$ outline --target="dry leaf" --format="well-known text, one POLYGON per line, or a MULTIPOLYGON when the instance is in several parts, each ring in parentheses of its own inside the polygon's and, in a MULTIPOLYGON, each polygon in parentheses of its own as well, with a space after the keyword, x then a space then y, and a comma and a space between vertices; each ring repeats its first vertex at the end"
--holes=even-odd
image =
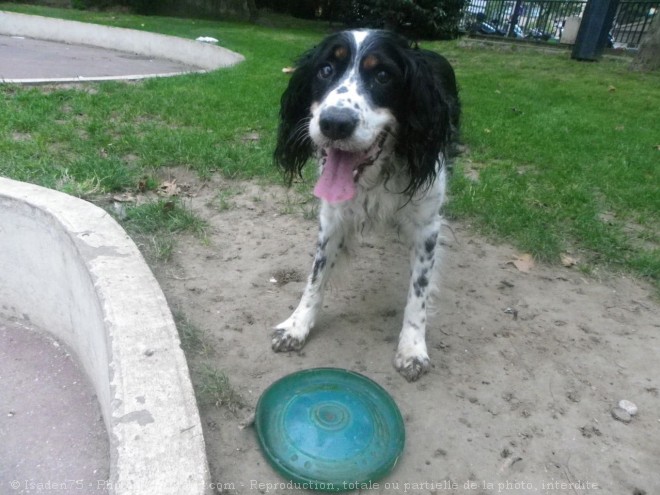
POLYGON ((608 92, 612 92, 616 91, 617 88, 614 86, 610 85, 609 87, 608 85, 608 92))
POLYGON ((577 265, 577 260, 567 254, 562 254, 561 257, 561 262, 564 267, 571 267, 577 265))
POLYGON ((510 261, 520 272, 525 273, 529 273, 532 268, 534 267, 534 263, 533 258, 531 254, 521 254, 517 259, 510 261))
POLYGON ((490 132, 491 134, 491 130, 489 128, 485 128, 484 131, 484 132, 489 134, 490 132))
POLYGON ((162 195, 167 197, 176 196, 180 193, 180 188, 176 183, 176 179, 169 181, 165 181, 159 186, 158 193, 162 195))

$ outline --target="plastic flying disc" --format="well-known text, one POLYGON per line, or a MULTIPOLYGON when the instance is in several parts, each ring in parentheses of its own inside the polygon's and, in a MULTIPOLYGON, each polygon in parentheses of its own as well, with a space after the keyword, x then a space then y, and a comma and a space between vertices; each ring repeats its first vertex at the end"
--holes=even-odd
POLYGON ((272 466, 287 479, 302 484, 303 488, 329 491, 341 491, 359 488, 384 476, 394 467, 404 447, 405 431, 402 417, 396 403, 383 388, 363 375, 335 368, 319 368, 298 372, 284 377, 273 384, 263 393, 258 402, 255 415, 255 427, 263 452, 272 466))

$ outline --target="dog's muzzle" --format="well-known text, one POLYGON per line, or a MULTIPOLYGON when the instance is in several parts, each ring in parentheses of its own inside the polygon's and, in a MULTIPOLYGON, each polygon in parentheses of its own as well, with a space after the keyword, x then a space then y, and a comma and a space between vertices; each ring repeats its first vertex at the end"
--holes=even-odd
POLYGON ((348 138, 352 135, 356 128, 359 121, 357 113, 351 109, 336 107, 331 107, 322 111, 319 118, 319 126, 323 135, 332 141, 336 141, 348 138))

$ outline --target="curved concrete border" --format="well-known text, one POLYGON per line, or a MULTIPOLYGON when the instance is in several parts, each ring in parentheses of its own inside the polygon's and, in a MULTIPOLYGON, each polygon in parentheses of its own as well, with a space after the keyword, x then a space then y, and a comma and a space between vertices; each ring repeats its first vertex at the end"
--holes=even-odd
POLYGON ((186 362, 175 325, 163 293, 135 245, 122 228, 103 210, 85 201, 42 187, 0 178, 0 314, 5 317, 29 320, 31 324, 51 332, 73 349, 95 388, 109 435, 111 450, 111 486, 115 494, 201 494, 207 492, 209 474, 201 425, 186 362))
MULTIPOLYGON (((0 34, 11 36, 20 36, 45 40, 92 46, 171 60, 198 67, 204 72, 234 65, 245 60, 242 55, 222 47, 171 36, 148 32, 59 19, 0 11, 0 34)), ((83 79, 77 78, 60 82, 77 82, 85 80, 98 80, 98 78, 83 79)), ((150 77, 177 75, 176 74, 155 74, 150 77)), ((128 76, 133 79, 146 76, 128 76)), ((48 79, 40 82, 53 82, 48 79)), ((21 82, 5 80, 5 82, 21 82)), ((104 79, 118 79, 110 77, 104 79)), ((39 81, 29 80, 34 83, 39 81)))

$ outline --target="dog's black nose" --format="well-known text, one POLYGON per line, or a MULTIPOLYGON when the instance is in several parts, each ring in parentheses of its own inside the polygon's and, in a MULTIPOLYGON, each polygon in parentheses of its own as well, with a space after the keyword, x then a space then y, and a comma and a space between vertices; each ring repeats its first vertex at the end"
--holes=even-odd
POLYGON ((344 139, 350 137, 355 129, 359 121, 357 113, 350 109, 344 108, 331 107, 325 110, 321 113, 319 123, 321 131, 327 138, 334 140, 344 139))

